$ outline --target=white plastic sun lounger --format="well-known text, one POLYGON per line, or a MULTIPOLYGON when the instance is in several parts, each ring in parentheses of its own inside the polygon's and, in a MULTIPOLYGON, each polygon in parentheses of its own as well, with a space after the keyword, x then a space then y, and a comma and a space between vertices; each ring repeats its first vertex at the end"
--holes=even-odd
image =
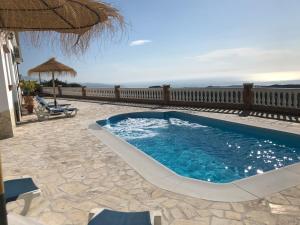
POLYGON ((67 117, 73 117, 77 115, 78 109, 76 108, 56 106, 58 107, 50 107, 41 103, 38 100, 37 102, 38 104, 34 109, 39 121, 42 121, 46 119, 49 119, 50 116, 63 114, 67 117))

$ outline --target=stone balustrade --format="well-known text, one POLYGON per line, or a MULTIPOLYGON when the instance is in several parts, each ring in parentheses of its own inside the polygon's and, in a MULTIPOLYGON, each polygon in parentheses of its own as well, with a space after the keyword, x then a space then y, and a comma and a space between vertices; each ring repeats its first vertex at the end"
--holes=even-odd
MULTIPOLYGON (((116 86, 113 88, 92 88, 82 87, 78 88, 64 87, 58 87, 56 92, 59 96, 66 97, 92 99, 114 101, 124 102, 143 103, 180 106, 201 107, 207 107, 223 109, 253 110, 270 112, 275 113, 283 113, 296 115, 300 115, 300 89, 282 88, 254 87, 253 84, 244 84, 244 87, 229 87, 185 88, 172 88, 168 85, 166 85, 161 88, 121 88, 120 86, 116 86)), ((43 94, 52 95, 53 93, 52 87, 43 87, 42 89, 43 94)))
MULTIPOLYGON (((53 95, 53 88, 51 87, 44 87, 43 86, 42 91, 44 94, 53 95)), ((58 94, 59 94, 59 89, 57 86, 55 89, 55 93, 58 94)))
POLYGON ((120 99, 126 99, 141 100, 145 100, 162 101, 163 99, 163 89, 161 88, 120 88, 120 99))
POLYGON ((82 88, 80 87, 67 87, 61 88, 60 86, 61 94, 61 95, 66 96, 82 96, 82 88))
POLYGON ((85 88, 86 92, 86 97, 91 97, 108 98, 115 98, 115 92, 114 88, 85 88))
POLYGON ((243 88, 173 88, 169 91, 171 91, 171 102, 191 102, 212 103, 218 103, 239 104, 243 104, 243 88))
POLYGON ((280 88, 255 88, 253 89, 254 95, 254 100, 253 105, 281 108, 300 109, 300 89, 280 88))

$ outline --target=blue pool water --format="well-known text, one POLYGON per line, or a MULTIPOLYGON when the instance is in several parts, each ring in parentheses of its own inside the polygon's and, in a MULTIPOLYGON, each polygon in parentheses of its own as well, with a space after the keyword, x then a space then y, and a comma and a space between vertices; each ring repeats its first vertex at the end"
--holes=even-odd
POLYGON ((218 183, 225 183, 261 173, 295 163, 300 161, 300 136, 281 132, 247 126, 193 115, 179 112, 143 112, 139 113, 134 113, 124 114, 112 117, 107 120, 98 121, 98 123, 116 135, 133 145, 175 172, 180 175, 192 178, 218 183))

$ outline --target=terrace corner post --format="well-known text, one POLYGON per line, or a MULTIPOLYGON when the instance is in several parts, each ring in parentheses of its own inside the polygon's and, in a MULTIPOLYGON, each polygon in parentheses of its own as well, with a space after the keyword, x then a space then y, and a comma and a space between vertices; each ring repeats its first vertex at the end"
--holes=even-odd
POLYGON ((86 86, 82 86, 82 97, 86 97, 86 86))
POLYGON ((115 85, 114 88, 115 93, 115 97, 116 101, 119 101, 120 99, 120 85, 115 85))
POLYGON ((253 89, 254 84, 252 83, 244 83, 243 86, 243 96, 244 106, 244 110, 247 111, 251 110, 254 102, 254 94, 252 89, 253 89))
POLYGON ((6 205, 4 191, 4 185, 3 180, 1 158, 1 151, 0 153, 0 225, 6 225, 8 224, 7 220, 7 216, 6 205))
POLYGON ((170 85, 163 85, 163 100, 165 105, 168 105, 170 101, 170 85))

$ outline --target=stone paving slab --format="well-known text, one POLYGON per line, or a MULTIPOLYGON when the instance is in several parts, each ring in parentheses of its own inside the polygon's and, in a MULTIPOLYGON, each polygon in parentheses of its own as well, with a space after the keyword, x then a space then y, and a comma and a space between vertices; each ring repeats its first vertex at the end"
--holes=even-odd
MULTIPOLYGON (((18 126, 13 138, 0 141, 0 147, 3 158, 4 175, 6 179, 14 178, 26 175, 32 176, 35 181, 42 191, 42 196, 34 200, 28 216, 35 218, 49 225, 80 225, 87 224, 88 211, 96 207, 104 207, 126 211, 159 210, 163 213, 163 225, 230 225, 280 225, 284 224, 293 225, 300 224, 300 185, 258 200, 236 203, 214 202, 185 196, 160 189, 150 183, 143 178, 108 147, 103 144, 81 125, 83 121, 95 121, 116 114, 137 111, 148 111, 153 109, 128 106, 104 104, 98 102, 70 101, 70 103, 80 109, 77 117, 58 119, 41 122, 35 122, 35 117, 24 118, 33 122, 18 126)), ((290 129, 300 133, 300 123, 294 123, 254 117, 240 117, 234 114, 225 114, 206 112, 196 112, 202 115, 251 123, 262 124, 269 126, 290 129)), ((20 201, 8 204, 8 211, 20 212, 23 202, 20 201)))

